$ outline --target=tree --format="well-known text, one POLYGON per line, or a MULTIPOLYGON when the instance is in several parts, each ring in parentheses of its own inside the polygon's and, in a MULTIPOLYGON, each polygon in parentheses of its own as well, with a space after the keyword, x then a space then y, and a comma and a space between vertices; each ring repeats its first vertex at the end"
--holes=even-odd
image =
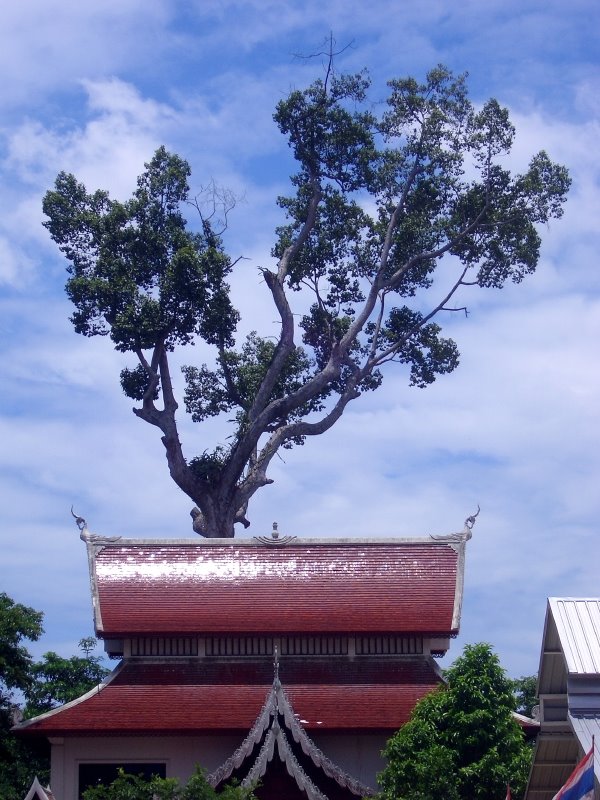
POLYGON ((28 651, 23 644, 24 640, 37 641, 43 632, 42 622, 43 614, 31 608, 15 602, 5 593, 0 593, 0 702, 3 708, 9 706, 11 701, 11 694, 13 690, 25 691, 30 685, 32 660, 28 651))
POLYGON ((5 800, 23 800, 36 774, 43 783, 49 780, 50 754, 47 742, 31 743, 18 739, 10 730, 23 714, 13 692, 17 692, 27 700, 24 716, 31 716, 78 697, 97 684, 108 671, 100 664, 100 658, 90 655, 97 641, 92 637, 82 639, 79 645, 85 656, 63 659, 53 652, 46 653, 41 662, 35 663, 23 642, 37 641, 43 633, 43 614, 31 608, 15 602, 5 593, 0 593, 0 799, 5 800))
POLYGON ((219 797, 223 800, 256 800, 255 795, 250 791, 238 786, 228 785, 218 794, 207 781, 202 770, 198 768, 194 774, 186 784, 182 786, 177 779, 153 777, 148 780, 142 777, 121 772, 115 781, 106 787, 101 785, 87 789, 83 795, 83 800, 215 800, 219 797))
POLYGON ((514 798, 521 798, 526 784, 531 758, 531 750, 512 714, 514 706, 513 683, 505 674, 489 644, 466 645, 463 655, 446 671, 447 686, 428 695, 417 704, 409 722, 389 740, 384 753, 389 763, 379 777, 382 800, 438 800, 441 796, 447 800, 504 800, 508 782, 514 798))
POLYGON ((531 676, 523 676, 513 681, 514 692, 516 697, 516 711, 521 714, 531 717, 533 709, 539 703, 539 699, 537 695, 537 675, 531 676))
POLYGON ((17 718, 19 710, 13 692, 26 692, 32 684, 31 671, 32 659, 23 641, 36 641, 42 635, 42 614, 29 607, 15 602, 5 593, 0 593, 0 796, 5 800, 22 800, 37 772, 42 779, 47 776, 49 763, 47 754, 16 739, 10 730, 17 718))
POLYGON ((109 671, 102 663, 102 658, 91 655, 96 643, 96 638, 88 637, 80 640, 79 645, 84 655, 63 658, 53 651, 45 653, 42 661, 32 664, 30 674, 32 679, 25 693, 27 701, 24 714, 27 718, 43 713, 79 697, 101 682, 109 671))
MULTIPOLYGON (((560 215, 570 181, 565 168, 553 164, 543 150, 533 157, 525 174, 513 176, 502 165, 515 137, 508 113, 493 99, 477 110, 468 99, 465 79, 440 66, 430 71, 423 84, 411 78, 390 81, 387 108, 377 117, 367 104, 368 77, 336 75, 330 62, 326 76, 303 90, 296 90, 278 104, 274 117, 298 164, 290 197, 278 198, 288 222, 277 229, 273 252, 277 264, 260 270, 279 317, 277 336, 252 334, 241 344, 234 337, 239 316, 231 301, 227 281, 235 265, 224 251, 213 205, 209 213, 188 193, 189 164, 161 147, 148 164, 130 201, 119 203, 102 190, 91 194, 71 175, 61 173, 44 199, 45 225, 68 260, 67 292, 75 307, 72 319, 76 331, 87 336, 108 335, 118 351, 131 354, 137 363, 120 374, 124 394, 140 403, 133 413, 161 431, 171 478, 196 503, 194 529, 205 536, 233 536, 236 521, 248 526, 247 503, 258 489, 272 482, 266 472, 276 453, 327 431, 339 419, 350 402, 381 385, 383 368, 389 361, 405 365, 412 386, 424 387, 459 364, 456 343, 441 336, 440 317, 465 310, 463 292, 469 287, 500 288, 508 281, 519 282, 537 267, 540 243, 537 227, 560 215), (234 424, 228 442, 186 459, 178 434, 176 398, 168 361, 174 349, 200 339, 214 349, 214 363, 185 367, 185 407, 196 423, 222 414, 234 424), (199 231, 188 227, 181 211, 187 202, 200 212, 199 231)), ((232 203, 218 195, 226 217, 232 203)))

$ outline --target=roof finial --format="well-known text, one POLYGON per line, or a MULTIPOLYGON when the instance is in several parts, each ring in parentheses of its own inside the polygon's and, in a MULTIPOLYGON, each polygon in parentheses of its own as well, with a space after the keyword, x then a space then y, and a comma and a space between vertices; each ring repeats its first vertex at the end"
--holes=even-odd
POLYGON ((121 536, 105 537, 91 533, 87 526, 87 522, 83 517, 76 515, 71 505, 71 513, 80 532, 80 539, 87 544, 101 544, 115 542, 120 540, 121 536))
POLYGON ((74 512, 73 506, 71 506, 71 513, 80 532, 80 539, 86 543, 90 542, 91 538, 91 534, 87 526, 87 523, 85 519, 74 512))
POLYGON ((463 531, 439 536, 430 534, 430 538, 436 541, 452 544, 453 543, 459 544, 469 541, 472 537, 472 530, 476 522, 476 519, 481 511, 479 504, 478 504, 476 512, 465 519, 463 531))
POLYGON ((477 512, 466 519, 464 524, 467 531, 472 531, 473 528, 476 522, 476 519, 480 512, 480 507, 478 503, 477 512))
POLYGON ((273 522, 270 536, 257 536, 253 537, 255 541, 259 542, 268 546, 283 546, 293 541, 297 537, 288 535, 280 536, 277 522, 273 522))

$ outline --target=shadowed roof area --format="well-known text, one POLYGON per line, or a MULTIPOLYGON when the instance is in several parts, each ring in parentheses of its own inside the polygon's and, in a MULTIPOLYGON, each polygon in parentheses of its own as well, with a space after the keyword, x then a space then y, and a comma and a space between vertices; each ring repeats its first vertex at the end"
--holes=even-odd
POLYGON ((295 544, 276 548, 263 545, 236 544, 124 543, 97 548, 92 563, 97 632, 104 637, 142 634, 231 633, 312 633, 376 632, 449 634, 457 631, 462 586, 457 549, 444 542, 349 543, 347 539, 343 543, 295 544))
MULTIPOLYGON (((49 735, 74 732, 89 735, 115 733, 195 733, 208 730, 248 730, 255 720, 272 685, 273 669, 271 661, 239 662, 230 664, 187 662, 167 663, 131 662, 116 670, 104 687, 89 694, 86 698, 24 724, 23 732, 49 735)), ((394 730, 407 721, 416 701, 441 683, 432 663, 420 657, 391 660, 358 660, 354 663, 324 659, 320 662, 297 659, 281 661, 280 673, 283 685, 303 726, 308 729, 367 729, 394 730)))

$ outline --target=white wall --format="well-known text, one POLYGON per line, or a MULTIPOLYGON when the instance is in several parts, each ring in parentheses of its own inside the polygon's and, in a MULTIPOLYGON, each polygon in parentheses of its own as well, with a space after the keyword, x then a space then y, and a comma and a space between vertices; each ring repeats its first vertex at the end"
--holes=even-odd
POLYGON ((79 764, 83 762, 166 762, 167 777, 177 777, 184 781, 188 779, 198 763, 209 772, 222 764, 242 742, 243 736, 217 734, 208 736, 168 737, 89 737, 52 739, 51 788, 57 800, 78 800, 78 778, 79 764))
POLYGON ((392 733, 386 734, 366 734, 315 732, 311 732, 311 737, 320 750, 338 766, 354 778, 373 789, 377 788, 376 779, 377 774, 383 770, 386 762, 381 756, 381 752, 392 733))
MULTIPOLYGON (((78 800, 78 764, 94 762, 108 763, 121 762, 165 762, 167 777, 177 777, 184 781, 188 779, 198 763, 210 773, 222 764, 242 742, 244 735, 214 734, 214 735, 169 737, 165 736, 137 737, 71 737, 51 740, 52 745, 51 788, 57 800, 78 800)), ((376 774, 385 766, 380 754, 387 738, 384 734, 348 734, 315 732, 313 738, 318 747, 336 764, 353 777, 374 788, 376 774)))

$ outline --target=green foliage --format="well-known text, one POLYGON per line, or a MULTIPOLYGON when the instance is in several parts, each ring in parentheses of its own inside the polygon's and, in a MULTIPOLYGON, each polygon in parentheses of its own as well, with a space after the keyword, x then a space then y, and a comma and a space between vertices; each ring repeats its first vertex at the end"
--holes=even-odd
POLYGON ((514 705, 513 682, 507 678, 490 646, 485 643, 465 647, 464 653, 446 672, 447 685, 422 699, 415 708, 410 721, 389 740, 384 753, 389 763, 379 777, 382 800, 438 800, 441 796, 447 800, 503 800, 509 782, 514 799, 522 797, 530 765, 531 751, 524 739, 524 735, 512 716, 514 705))
POLYGON ((516 711, 521 714, 531 717, 534 706, 538 705, 539 701, 537 694, 537 675, 531 676, 523 676, 517 679, 513 680, 513 688, 516 698, 516 711))
POLYGON ((73 176, 62 173, 57 178, 55 190, 47 193, 42 207, 49 220, 44 223, 70 263, 67 293, 76 309, 72 319, 76 331, 88 336, 109 334, 117 349, 124 352, 135 352, 154 347, 159 340, 170 350, 177 344, 186 344, 199 334, 211 343, 230 342, 238 318, 228 301, 228 288, 224 281, 231 268, 230 262, 207 222, 201 234, 188 231, 180 207, 188 198, 189 164, 160 147, 138 180, 138 187, 131 200, 123 203, 110 199, 106 192, 89 193, 73 176))
MULTIPOLYGON (((275 327, 236 342, 235 332, 239 317, 230 300, 227 278, 234 266, 211 226, 211 216, 200 216, 199 233, 185 221, 182 208, 200 205, 188 196, 189 165, 161 147, 147 166, 130 201, 119 203, 100 190, 90 194, 73 176, 62 173, 44 199, 45 225, 69 262, 67 292, 75 307, 72 319, 76 331, 85 335, 109 335, 117 349, 138 360, 120 373, 123 392, 142 404, 134 413, 161 430, 171 476, 200 508, 197 531, 209 536, 233 536, 233 522, 246 522, 245 509, 254 492, 270 482, 265 473, 276 452, 330 429, 353 399, 380 386, 387 362, 403 365, 413 386, 424 387, 458 367, 457 344, 442 335, 441 319, 448 314, 466 311, 463 296, 469 287, 500 288, 508 282, 518 283, 537 268, 540 244, 539 227, 560 216, 570 182, 566 169, 551 162, 544 150, 534 155, 525 173, 514 176, 504 167, 516 133, 504 108, 493 98, 477 110, 469 100, 465 79, 438 65, 420 82, 411 77, 389 81, 387 104, 377 116, 369 99, 368 74, 338 75, 330 62, 325 78, 292 93, 277 104, 274 118, 294 154, 299 169, 291 179, 291 195, 277 199, 287 219, 277 230, 272 253, 278 265, 260 270, 278 316, 275 327), (202 448, 204 455, 184 457, 175 415, 178 406, 169 372, 169 351, 200 339, 214 349, 210 362, 184 367, 186 409, 197 423, 224 414, 233 427, 227 444, 202 448)), ((213 205, 224 197, 213 186, 213 205)))
MULTIPOLYGON (((238 353, 232 349, 224 350, 220 357, 220 364, 214 372, 205 365, 201 367, 185 366, 183 370, 186 379, 185 406, 195 422, 200 422, 209 417, 239 408, 236 417, 240 431, 244 429, 254 399, 264 380, 274 355, 276 345, 273 341, 259 337, 255 332, 250 332, 238 353)), ((289 355, 270 392, 269 401, 281 399, 298 390, 310 376, 312 362, 302 348, 295 348, 289 355)), ((312 411, 322 410, 321 398, 317 397, 277 420, 276 424, 301 418, 312 411)), ((225 453, 224 448, 218 448, 219 457, 225 453)))
POLYGON ((48 785, 50 780, 50 749, 47 741, 39 742, 28 742, 22 741, 9 732, 11 722, 7 728, 4 718, 1 723, 0 734, 0 797, 4 800, 23 800, 32 784, 34 777, 38 777, 42 785, 48 785))
POLYGON ((51 651, 44 654, 42 661, 33 664, 31 668, 31 682, 25 693, 27 702, 24 712, 25 717, 31 717, 45 712, 79 697, 101 682, 110 671, 103 666, 101 658, 90 654, 96 644, 94 637, 87 637, 79 642, 80 649, 84 652, 84 656, 73 656, 69 658, 63 658, 51 651))
POLYGON ((78 697, 100 681, 108 673, 97 657, 90 655, 97 642, 93 637, 83 638, 79 644, 86 657, 61 658, 55 653, 46 653, 41 662, 34 662, 23 641, 37 641, 43 633, 42 621, 43 614, 31 608, 15 602, 5 593, 0 593, 0 799, 5 800, 23 800, 35 776, 47 785, 49 778, 49 748, 47 742, 30 742, 19 739, 10 730, 23 714, 12 694, 13 690, 19 691, 27 702, 24 716, 31 716, 78 697))
POLYGON ((23 691, 27 689, 31 682, 30 672, 32 661, 29 653, 22 643, 24 640, 37 641, 43 632, 42 622, 43 614, 31 608, 15 602, 5 593, 0 593, 0 701, 4 704, 8 702, 11 690, 15 689, 23 691))
POLYGON ((225 786, 223 790, 217 793, 206 780, 204 771, 197 767, 194 774, 184 786, 175 778, 160 778, 155 776, 148 780, 142 777, 125 773, 121 771, 117 779, 107 786, 101 785, 87 789, 84 793, 83 800, 215 800, 219 798, 226 800, 256 800, 255 795, 249 790, 245 790, 238 786, 230 785, 225 786))
POLYGON ((18 708, 12 695, 13 689, 25 693, 32 684, 32 659, 23 642, 27 640, 36 641, 42 635, 42 614, 31 608, 15 602, 5 593, 0 593, 0 796, 5 800, 22 800, 30 786, 34 776, 38 774, 41 780, 48 777, 48 754, 36 747, 20 741, 9 731, 17 720, 18 708))
POLYGON ((209 485, 217 484, 222 470, 226 462, 228 453, 226 448, 219 446, 211 453, 205 452, 202 455, 191 460, 189 464, 190 469, 194 475, 200 478, 209 485))

